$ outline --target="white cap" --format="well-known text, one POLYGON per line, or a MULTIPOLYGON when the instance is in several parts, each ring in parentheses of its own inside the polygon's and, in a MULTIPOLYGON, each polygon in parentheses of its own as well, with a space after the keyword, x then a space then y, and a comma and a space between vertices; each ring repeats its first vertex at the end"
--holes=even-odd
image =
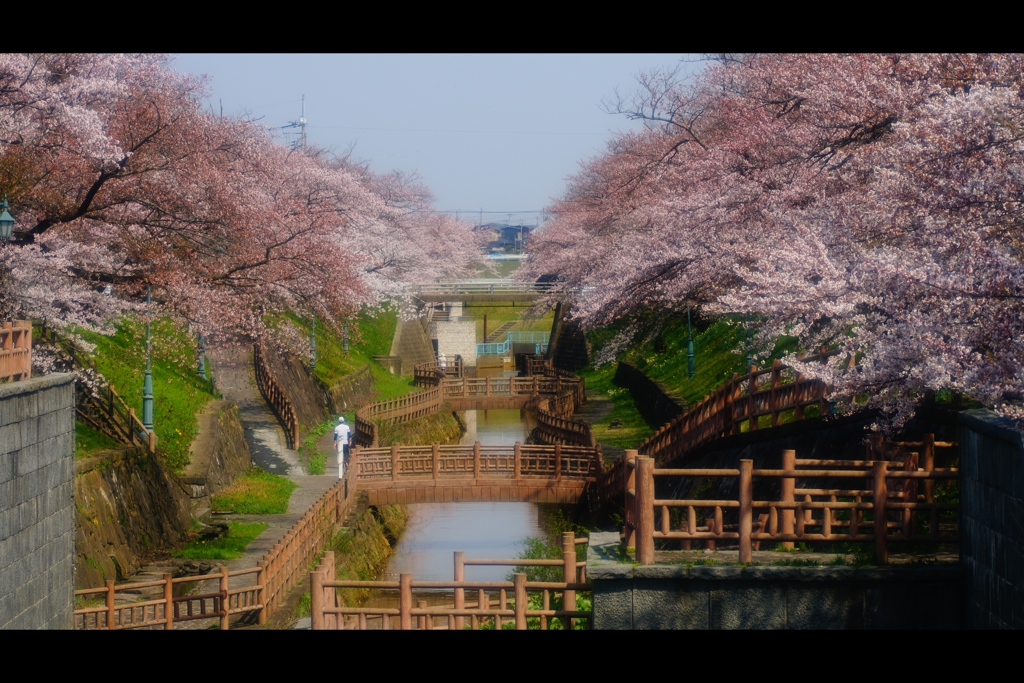
POLYGON ((344 417, 342 416, 340 416, 339 419, 339 423, 344 423, 345 421, 344 417))

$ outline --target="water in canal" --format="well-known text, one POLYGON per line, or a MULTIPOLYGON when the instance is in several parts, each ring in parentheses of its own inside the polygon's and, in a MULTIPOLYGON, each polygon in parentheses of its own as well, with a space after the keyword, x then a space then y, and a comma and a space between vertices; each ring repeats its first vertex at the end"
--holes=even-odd
MULTIPOLYGON (((466 557, 514 558, 523 550, 522 542, 525 538, 542 534, 543 515, 557 506, 532 503, 448 503, 408 504, 409 523, 389 564, 387 579, 394 580, 402 573, 412 574, 416 580, 453 580, 453 553, 459 549, 465 552, 466 557)), ((528 413, 522 416, 520 410, 465 411, 467 431, 461 442, 470 444, 478 440, 483 444, 512 444, 517 441, 525 442, 536 416, 528 413)), ((466 567, 466 580, 503 580, 510 570, 506 567, 466 567)))

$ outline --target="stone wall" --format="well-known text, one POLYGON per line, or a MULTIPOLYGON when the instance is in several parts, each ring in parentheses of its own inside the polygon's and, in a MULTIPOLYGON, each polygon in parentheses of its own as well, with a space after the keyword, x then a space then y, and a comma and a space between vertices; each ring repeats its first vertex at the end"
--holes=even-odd
MULTIPOLYGON (((342 378, 328 389, 328 403, 333 413, 341 413, 353 410, 367 403, 372 397, 375 390, 375 384, 369 363, 357 372, 342 378)), ((400 371, 401 364, 399 359, 398 366, 400 371)))
POLYGON ((244 436, 244 430, 239 418, 237 405, 233 402, 224 400, 210 400, 197 416, 198 432, 190 447, 190 461, 181 478, 189 482, 203 485, 203 496, 210 496, 229 486, 237 476, 248 470, 252 464, 251 454, 244 436))
POLYGON ((98 453, 75 462, 75 583, 78 588, 99 587, 107 579, 122 581, 139 571, 143 562, 139 557, 155 550, 170 547, 184 540, 191 528, 192 499, 185 487, 158 459, 151 456, 142 448, 122 448, 98 453))
POLYGON ((956 629, 964 627, 962 590, 963 568, 958 565, 868 567, 706 566, 662 565, 635 566, 617 561, 618 533, 591 533, 586 575, 593 588, 594 629, 608 630, 841 629, 956 629))
POLYGON ((412 375, 416 364, 436 360, 425 316, 414 320, 403 320, 399 317, 389 355, 401 357, 401 371, 407 375, 412 375))
POLYGON ((58 373, 0 386, 0 629, 72 628, 74 603, 73 559, 74 549, 74 501, 73 494, 75 406, 73 377, 69 374, 58 373))
POLYGON ((627 362, 619 362, 613 382, 617 386, 628 389, 639 411, 646 422, 654 428, 658 428, 674 419, 684 411, 685 402, 663 384, 649 378, 636 366, 627 362))
POLYGON ((294 408, 303 432, 320 424, 330 417, 330 410, 327 393, 320 382, 309 369, 306 359, 288 354, 279 354, 268 349, 266 353, 266 359, 275 379, 287 395, 294 408))
POLYGON ((972 628, 1024 628, 1024 433, 1015 428, 1011 421, 987 410, 972 410, 961 415, 960 452, 961 552, 967 590, 967 627, 972 628))

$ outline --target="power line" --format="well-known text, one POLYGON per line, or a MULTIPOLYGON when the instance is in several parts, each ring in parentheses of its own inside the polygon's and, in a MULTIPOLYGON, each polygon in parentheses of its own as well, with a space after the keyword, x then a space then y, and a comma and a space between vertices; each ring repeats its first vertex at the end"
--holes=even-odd
POLYGON ((505 131, 483 130, 437 129, 393 128, 358 127, 342 126, 329 126, 318 125, 310 127, 315 128, 349 130, 378 131, 389 132, 426 132, 449 133, 480 134, 501 134, 524 135, 569 135, 592 136, 607 136, 607 133, 541 131, 505 131))

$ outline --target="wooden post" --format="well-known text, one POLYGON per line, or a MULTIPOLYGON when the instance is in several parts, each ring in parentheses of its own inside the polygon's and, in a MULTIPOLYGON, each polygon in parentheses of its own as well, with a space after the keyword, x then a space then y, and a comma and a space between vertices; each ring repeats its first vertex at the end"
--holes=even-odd
POLYGON ((435 481, 439 478, 440 464, 440 459, 439 442, 434 442, 432 445, 432 476, 435 481))
POLYGON ((115 630, 115 617, 114 594, 114 580, 105 580, 106 590, 107 626, 108 630, 115 630))
POLYGON ((229 571, 227 565, 222 565, 220 573, 220 595, 221 603, 220 626, 220 630, 229 630, 229 624, 229 571))
POLYGON ((561 477, 561 444, 556 443, 554 447, 555 469, 554 477, 556 481, 560 481, 561 477))
MULTIPOLYGON (((688 506, 687 511, 687 533, 692 535, 696 533, 696 519, 695 508, 692 506, 688 506)), ((692 540, 684 540, 682 543, 682 550, 692 550, 692 540)))
POLYGON ((517 440, 514 445, 514 479, 517 480, 521 478, 521 443, 517 440))
MULTIPOLYGON (((567 583, 576 583, 576 561, 575 538, 574 532, 569 531, 562 534, 563 581, 567 583)), ((567 589, 563 593, 563 610, 576 611, 576 591, 567 589)), ((564 618, 565 630, 572 630, 573 619, 564 618)))
MULTIPOLYGON (((708 528, 709 533, 715 533, 715 517, 710 517, 705 520, 708 528)), ((713 539, 706 539, 706 550, 716 550, 716 541, 713 539)))
POLYGON ((392 481, 398 481, 399 477, 399 444, 393 444, 390 450, 392 471, 392 481))
POLYGON ((267 564, 266 560, 259 560, 257 563, 258 571, 256 577, 256 584, 258 588, 258 596, 259 604, 263 605, 258 614, 257 621, 258 625, 266 625, 268 607, 267 606, 267 588, 266 584, 267 568, 267 564))
POLYGON ((535 373, 532 377, 532 395, 537 396, 539 392, 538 385, 538 377, 535 373))
POLYGON ((148 432, 148 449, 150 453, 155 453, 156 451, 157 436, 154 430, 148 432))
POLYGON ((753 460, 749 459, 740 459, 739 489, 739 536, 739 562, 744 563, 752 563, 752 556, 751 534, 752 530, 752 503, 753 497, 752 482, 753 460))
POLYGON ((663 505, 661 508, 661 531, 663 534, 667 534, 671 531, 670 516, 670 510, 668 506, 663 505))
POLYGON ((483 316, 483 342, 487 344, 488 331, 488 324, 487 315, 486 312, 483 316))
POLYGON ((875 557, 878 564, 887 564, 887 538, 886 511, 888 491, 886 479, 887 461, 881 460, 872 463, 873 485, 873 492, 874 498, 873 503, 875 550, 875 557))
POLYGON ((400 574, 400 630, 412 630, 412 624, 411 611, 412 607, 412 596, 411 587, 412 575, 408 574, 400 574))
POLYGON ((172 574, 164 574, 164 590, 165 612, 165 630, 173 630, 174 610, 172 574))
POLYGON ((315 571, 310 574, 310 594, 311 630, 324 630, 325 626, 324 619, 324 598, 323 583, 325 579, 325 572, 315 571))
POLYGON ((475 441, 473 449, 474 469, 474 479, 479 480, 481 476, 481 457, 480 453, 481 449, 481 441, 475 441))
POLYGON ((526 613, 528 604, 528 600, 526 588, 526 575, 523 573, 514 573, 515 625, 516 630, 527 630, 527 622, 526 613))
POLYGON ((624 535, 625 548, 635 547, 635 531, 636 523, 635 506, 636 468, 628 466, 630 462, 635 462, 638 456, 638 449, 626 449, 624 455, 624 472, 625 476, 624 495, 624 512, 625 516, 624 535), (630 499, 629 491, 634 491, 633 500, 630 499))
MULTIPOLYGON (((454 580, 462 583, 465 579, 464 551, 456 551, 454 554, 454 580)), ((465 608, 465 589, 461 588, 456 588, 454 592, 454 609, 461 610, 465 608)), ((461 616, 455 617, 455 629, 462 630, 464 626, 465 617, 461 616)))
MULTIPOLYGON (((426 615, 419 615, 417 618, 417 628, 420 630, 426 630, 432 627, 432 618, 426 615)), ((427 605, 426 601, 421 600, 416 602, 417 610, 422 610, 426 609, 427 605)))
MULTIPOLYGON (((795 478, 791 477, 784 477, 781 482, 782 494, 782 502, 791 503, 795 501, 795 478)), ((782 513, 781 534, 794 534, 795 509, 784 509, 782 513)), ((782 454, 782 470, 795 470, 796 450, 784 450, 782 454)), ((795 547, 794 542, 790 541, 785 541, 781 544, 784 548, 791 549, 795 547)))
POLYGON ((491 379, 489 375, 485 379, 485 396, 491 396, 491 379))
POLYGON ((641 456, 636 459, 637 465, 637 492, 636 499, 638 522, 636 545, 636 551, 637 561, 642 565, 649 565, 654 563, 654 512, 653 508, 654 494, 654 459, 647 456, 641 456))
POLYGON ((135 430, 135 413, 134 408, 129 408, 129 416, 127 428, 128 428, 129 444, 134 447, 134 442, 136 437, 135 430))

